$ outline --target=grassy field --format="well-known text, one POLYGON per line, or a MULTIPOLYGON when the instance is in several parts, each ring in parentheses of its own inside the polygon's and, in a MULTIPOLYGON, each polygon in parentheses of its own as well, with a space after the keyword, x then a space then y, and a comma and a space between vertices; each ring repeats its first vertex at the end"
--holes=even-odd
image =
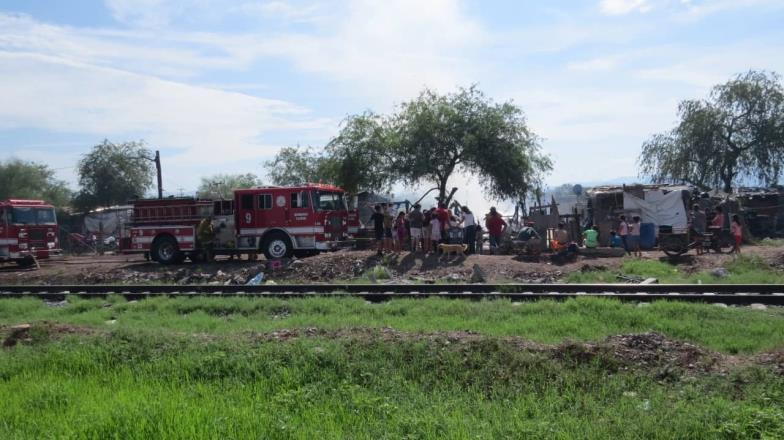
POLYGON ((560 355, 521 349, 500 337, 513 335, 544 343, 601 339, 606 335, 656 330, 670 337, 745 356, 784 347, 784 315, 778 308, 760 311, 660 301, 645 307, 599 299, 513 304, 507 301, 404 300, 375 305, 352 299, 158 299, 129 303, 117 297, 106 300, 77 300, 56 308, 35 300, 5 300, 0 303, 0 326, 34 323, 28 341, 0 350, 0 438, 140 438, 395 438, 783 438, 784 429, 784 378, 760 365, 741 365, 725 374, 690 375, 679 372, 620 368, 609 354, 588 360, 567 350, 560 355), (335 338, 319 335, 282 341, 258 337, 256 332, 311 327, 330 329, 391 327, 413 333, 469 329, 482 335, 461 344, 444 337, 386 339, 369 332, 335 338))
POLYGON ((679 266, 656 260, 640 260, 629 258, 625 259, 619 271, 603 270, 583 272, 573 272, 566 275, 565 282, 572 283, 614 283, 619 282, 618 275, 642 278, 656 277, 660 283, 673 284, 683 283, 688 284, 713 284, 717 283, 736 284, 784 284, 784 272, 772 268, 760 258, 755 256, 741 256, 723 266, 729 272, 727 277, 716 277, 708 272, 688 273, 683 271, 679 266))
POLYGON ((355 298, 278 299, 272 298, 158 298, 129 303, 120 297, 111 297, 106 300, 90 300, 70 299, 68 305, 52 307, 37 299, 3 300, 0 304, 0 325, 44 321, 84 325, 107 329, 154 330, 163 332, 202 333, 225 335, 250 331, 267 332, 280 329, 303 328, 337 329, 362 327, 377 328, 387 327, 410 332, 459 331, 470 330, 489 336, 518 336, 541 343, 558 343, 567 338, 577 341, 597 340, 613 334, 656 331, 674 338, 688 340, 718 351, 729 353, 750 353, 784 346, 784 309, 774 308, 764 311, 756 311, 745 308, 721 308, 710 305, 661 301, 643 307, 602 298, 580 298, 563 302, 545 301, 518 303, 507 301, 462 301, 435 299, 415 300, 398 300, 382 303, 371 303, 355 298))

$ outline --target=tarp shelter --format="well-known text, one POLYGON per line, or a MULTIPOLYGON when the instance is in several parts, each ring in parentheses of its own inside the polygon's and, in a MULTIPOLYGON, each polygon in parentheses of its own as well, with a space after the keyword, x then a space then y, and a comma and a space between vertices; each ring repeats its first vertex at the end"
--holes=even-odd
POLYGON ((129 222, 133 210, 133 206, 127 205, 117 206, 96 210, 85 215, 84 222, 84 227, 86 232, 92 234, 101 234, 104 236, 112 236, 119 237, 122 226, 129 222))
POLYGON ((691 188, 687 186, 675 185, 632 185, 597 187, 585 191, 589 198, 588 217, 591 222, 600 228, 600 244, 604 246, 608 245, 611 230, 616 230, 618 226, 618 219, 620 215, 625 215, 629 221, 636 215, 641 217, 642 223, 652 223, 657 233, 659 225, 670 225, 676 228, 684 228, 688 225, 687 208, 691 193, 691 188))
POLYGON ((656 226, 663 225, 669 225, 676 229, 685 229, 688 225, 688 220, 683 198, 682 194, 677 191, 666 193, 660 190, 646 191, 644 200, 629 193, 624 192, 623 199, 623 206, 625 210, 639 212, 642 223, 652 223, 656 226))

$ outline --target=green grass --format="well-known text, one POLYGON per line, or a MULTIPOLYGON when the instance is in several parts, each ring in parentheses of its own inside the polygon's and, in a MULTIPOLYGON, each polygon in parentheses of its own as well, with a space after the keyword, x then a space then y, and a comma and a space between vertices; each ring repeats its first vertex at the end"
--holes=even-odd
POLYGON ((783 247, 784 247, 784 239, 779 238, 779 239, 768 238, 764 238, 764 239, 758 241, 756 244, 762 246, 783 247))
POLYGON ((750 353, 784 346, 784 311, 779 308, 757 311, 746 308, 721 308, 710 305, 663 301, 655 302, 647 307, 600 298, 579 298, 563 302, 543 301, 514 304, 507 300, 485 301, 460 301, 440 299, 400 300, 374 304, 355 298, 314 298, 289 300, 270 298, 159 298, 127 303, 121 296, 104 299, 83 300, 74 298, 64 307, 52 307, 37 299, 6 299, 0 302, 0 325, 47 321, 84 325, 107 329, 216 334, 227 335, 251 331, 266 332, 282 329, 314 327, 325 329, 389 327, 410 332, 454 331, 471 330, 490 336, 517 336, 544 343, 558 343, 568 338, 579 341, 597 340, 609 335, 634 332, 656 331, 673 338, 689 340, 726 353, 750 353))
POLYGON ((718 283, 731 284, 784 284, 784 272, 771 268, 765 261, 758 257, 741 255, 723 266, 730 274, 725 277, 716 277, 708 272, 692 273, 684 272, 681 266, 657 260, 641 260, 628 258, 624 260, 619 271, 602 270, 583 272, 572 272, 566 276, 565 281, 569 283, 615 283, 620 281, 617 275, 638 277, 643 279, 653 277, 663 284, 714 284, 718 283))
POLYGON ((568 357, 558 360, 490 339, 462 344, 446 344, 446 339, 387 342, 372 338, 302 339, 284 343, 254 341, 233 336, 207 338, 125 328, 102 336, 74 336, 53 340, 36 331, 33 343, 4 350, 0 356, 0 438, 189 439, 211 438, 318 439, 367 438, 449 439, 490 438, 736 439, 781 438, 784 434, 784 378, 757 367, 738 370, 727 377, 718 376, 657 378, 651 374, 623 371, 598 361, 588 362, 568 357))
POLYGON ((602 298, 582 298, 563 302, 545 301, 515 304, 508 301, 398 300, 374 305, 352 298, 269 299, 233 298, 160 298, 134 302, 113 296, 103 300, 72 300, 65 306, 53 307, 33 298, 0 300, 0 326, 31 322, 30 341, 0 350, 0 439, 141 439, 156 438, 179 439, 304 439, 569 438, 658 439, 771 439, 784 437, 784 378, 765 367, 746 365, 725 375, 713 374, 690 376, 668 370, 626 369, 607 351, 588 361, 570 350, 553 353, 521 350, 499 337, 513 335, 550 344, 571 340, 598 340, 609 334, 655 331, 729 353, 751 354, 784 347, 784 312, 777 308, 761 311, 662 301, 643 307, 602 298), (391 327, 410 332, 474 330, 483 336, 459 343, 444 337, 384 339, 377 333, 356 332, 336 338, 318 336, 282 342, 256 337, 256 332, 305 327, 328 329, 391 327), (80 325, 86 329, 77 334, 57 334, 56 326, 40 322, 80 325))

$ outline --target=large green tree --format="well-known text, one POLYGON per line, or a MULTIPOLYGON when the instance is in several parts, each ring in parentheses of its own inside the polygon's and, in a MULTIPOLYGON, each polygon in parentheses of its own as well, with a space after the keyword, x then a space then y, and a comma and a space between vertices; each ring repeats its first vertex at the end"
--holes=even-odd
POLYGON ((274 185, 289 186, 299 185, 305 183, 336 183, 336 167, 334 161, 323 152, 317 152, 310 148, 296 147, 283 147, 274 158, 264 163, 267 171, 267 176, 274 185))
POLYGON ((0 200, 9 198, 30 199, 42 199, 60 208, 67 205, 71 196, 71 192, 64 181, 56 179, 54 171, 46 165, 17 159, 12 159, 7 161, 0 162, 0 200))
POLYGON ((430 90, 423 91, 418 98, 400 105, 396 112, 387 116, 367 112, 346 118, 338 135, 329 142, 322 153, 296 147, 283 148, 274 159, 266 164, 270 179, 276 184, 287 185, 310 181, 333 183, 353 193, 365 190, 381 192, 389 190, 392 184, 400 182, 410 185, 421 183, 435 183, 439 189, 439 200, 449 203, 447 191, 449 180, 457 170, 475 175, 492 198, 522 200, 529 193, 542 186, 543 175, 551 169, 551 160, 541 153, 536 135, 528 129, 522 110, 510 102, 498 104, 489 99, 475 87, 442 96, 430 90))
POLYGON ((439 188, 439 199, 448 204, 448 181, 459 170, 476 176, 490 197, 498 199, 510 198, 521 201, 530 191, 541 186, 542 176, 551 169, 551 160, 540 152, 537 136, 528 128, 522 110, 511 102, 495 103, 473 86, 459 89, 457 93, 442 95, 429 90, 422 92, 418 98, 402 104, 391 122, 394 135, 389 137, 394 143, 395 171, 408 183, 432 182, 439 188))
POLYGON ((381 116, 368 112, 348 117, 344 122, 339 134, 329 142, 326 148, 326 155, 329 159, 333 179, 335 184, 354 194, 364 190, 369 191, 382 192, 388 190, 397 177, 395 171, 392 167, 395 153, 393 137, 394 133, 390 128, 387 120, 381 116))
POLYGON ((104 140, 101 144, 97 145, 80 160, 78 167, 80 190, 74 199, 74 206, 82 210, 87 211, 95 208, 127 203, 130 199, 141 197, 151 188, 155 174, 151 160, 152 156, 151 152, 145 148, 143 142, 128 142, 117 144, 104 140))
POLYGON ((208 177, 203 177, 197 191, 198 196, 204 198, 214 198, 233 199, 233 189, 251 188, 262 185, 261 181, 255 174, 249 173, 244 174, 218 174, 208 177))
POLYGON ((729 193, 738 180, 753 180, 766 185, 776 184, 779 180, 784 162, 784 91, 778 74, 758 71, 750 71, 713 88, 708 98, 703 100, 687 100, 680 103, 678 113, 680 121, 677 126, 668 132, 657 134, 644 143, 639 160, 641 174, 656 181, 685 182, 703 189, 718 187, 729 193))

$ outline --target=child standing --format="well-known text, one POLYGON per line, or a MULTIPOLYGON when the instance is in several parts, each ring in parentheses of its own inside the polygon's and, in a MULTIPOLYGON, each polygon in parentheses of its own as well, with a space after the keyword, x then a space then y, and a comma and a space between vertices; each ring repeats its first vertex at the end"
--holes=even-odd
POLYGON ((733 253, 740 254, 741 252, 740 248, 742 241, 742 226, 738 215, 733 215, 730 230, 731 228, 731 233, 734 239, 734 244, 733 253))
POLYGON ((431 237, 432 251, 436 253, 438 249, 438 245, 441 240, 441 224, 438 216, 433 216, 430 223, 431 225, 431 237))
POLYGON ((641 217, 637 216, 633 216, 633 223, 629 227, 629 233, 627 237, 627 243, 629 247, 628 251, 634 256, 641 257, 642 255, 640 248, 641 217))
POLYGON ((629 225, 624 214, 619 217, 618 234, 622 242, 624 249, 629 253, 628 239, 629 229, 629 225))
POLYGON ((395 250, 398 253, 402 251, 403 244, 408 242, 408 232, 406 226, 406 221, 405 214, 402 210, 398 215, 395 221, 395 229, 396 233, 395 250))

